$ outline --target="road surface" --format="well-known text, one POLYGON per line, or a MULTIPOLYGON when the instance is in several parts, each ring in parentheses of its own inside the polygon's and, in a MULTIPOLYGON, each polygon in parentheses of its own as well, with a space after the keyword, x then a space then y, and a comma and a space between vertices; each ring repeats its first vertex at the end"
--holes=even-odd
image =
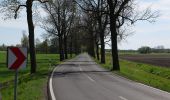
POLYGON ((50 80, 50 90, 53 100, 170 100, 170 94, 166 92, 135 82, 131 81, 122 77, 115 75, 110 72, 106 70, 105 70, 95 63, 88 55, 84 53, 71 60, 68 61, 58 66, 54 69, 54 71, 50 80))

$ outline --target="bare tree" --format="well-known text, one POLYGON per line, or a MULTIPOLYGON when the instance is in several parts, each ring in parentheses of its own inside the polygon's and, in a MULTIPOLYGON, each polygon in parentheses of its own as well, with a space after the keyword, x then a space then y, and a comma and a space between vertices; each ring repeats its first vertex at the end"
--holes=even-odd
POLYGON ((68 57, 68 50, 67 52, 68 48, 67 43, 68 37, 70 33, 70 30, 74 20, 73 20, 75 17, 76 10, 75 5, 73 2, 71 3, 70 4, 71 0, 57 0, 55 1, 50 2, 47 4, 45 4, 43 8, 46 10, 49 16, 44 20, 46 20, 45 22, 46 24, 42 26, 51 36, 55 36, 58 37, 59 43, 60 58, 61 62, 65 58, 67 59, 68 57), (64 55, 65 53, 65 56, 64 55))
POLYGON ((132 25, 133 24, 139 20, 145 20, 151 22, 152 22, 158 17, 158 13, 154 12, 152 12, 152 11, 148 9, 144 11, 142 12, 144 13, 138 13, 134 12, 135 8, 133 8, 133 6, 134 0, 107 0, 107 2, 109 6, 109 10, 110 24, 111 37, 112 53, 112 58, 113 66, 112 70, 120 70, 119 64, 118 53, 117 41, 118 36, 118 32, 120 28, 120 27, 124 25, 125 21, 129 21, 132 25))
POLYGON ((62 27, 61 23, 62 19, 61 21, 61 8, 62 10, 61 6, 62 7, 60 2, 58 1, 54 1, 56 2, 50 2, 47 4, 45 4, 43 8, 45 9, 45 11, 50 15, 45 19, 44 20, 42 27, 51 35, 49 36, 54 36, 58 37, 59 44, 60 60, 60 61, 64 60, 64 56, 63 45, 63 34, 61 32, 62 28, 61 25, 62 27), (43 24, 46 23, 45 25, 43 24))
POLYGON ((34 36, 34 28, 32 10, 33 2, 37 2, 44 3, 48 2, 48 0, 27 0, 23 2, 24 1, 10 0, 4 0, 4 2, 3 0, 1 4, 2 10, 0 11, 6 14, 4 15, 8 18, 10 18, 14 17, 16 19, 18 17, 18 13, 24 8, 26 8, 27 16, 28 29, 29 33, 29 40, 30 52, 31 68, 31 73, 35 73, 36 71, 36 58, 35 51, 34 36))

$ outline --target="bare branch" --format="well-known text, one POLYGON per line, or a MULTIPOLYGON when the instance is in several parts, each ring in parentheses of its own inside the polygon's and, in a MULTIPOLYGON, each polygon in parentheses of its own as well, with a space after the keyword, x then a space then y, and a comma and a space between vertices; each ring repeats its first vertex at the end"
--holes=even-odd
POLYGON ((115 15, 117 18, 118 16, 123 9, 124 9, 125 5, 126 5, 132 0, 125 0, 123 1, 122 2, 122 3, 119 8, 115 15))
POLYGON ((28 7, 25 5, 19 5, 15 11, 14 19, 15 18, 16 19, 18 14, 17 14, 21 6, 22 7, 28 7))
POLYGON ((41 3, 46 3, 50 1, 48 0, 35 0, 33 1, 37 1, 41 3))
POLYGON ((133 24, 138 21, 145 21, 143 20, 150 22, 150 23, 155 22, 155 19, 159 17, 159 12, 158 11, 152 12, 150 8, 148 8, 143 12, 145 13, 139 13, 141 14, 137 13, 136 15, 133 15, 135 16, 131 18, 127 16, 118 15, 120 16, 124 19, 128 20, 132 23, 130 24, 133 24))

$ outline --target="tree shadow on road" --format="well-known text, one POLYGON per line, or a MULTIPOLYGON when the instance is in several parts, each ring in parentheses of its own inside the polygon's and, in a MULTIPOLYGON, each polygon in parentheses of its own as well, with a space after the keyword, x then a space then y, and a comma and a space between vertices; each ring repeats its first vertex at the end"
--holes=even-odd
POLYGON ((64 77, 70 75, 83 74, 98 74, 109 73, 112 71, 58 71, 53 73, 53 77, 64 77))

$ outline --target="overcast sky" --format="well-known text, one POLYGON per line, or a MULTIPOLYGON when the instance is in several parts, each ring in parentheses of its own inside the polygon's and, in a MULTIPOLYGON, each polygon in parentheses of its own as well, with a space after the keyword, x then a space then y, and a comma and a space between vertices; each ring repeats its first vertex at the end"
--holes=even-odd
MULTIPOLYGON (((154 47, 160 45, 162 45, 167 48, 170 48, 170 0, 138 0, 138 2, 140 5, 140 9, 144 9, 149 6, 151 6, 153 10, 159 10, 161 16, 157 19, 155 23, 141 22, 136 23, 134 27, 133 26, 133 31, 135 31, 135 33, 127 38, 126 40, 121 42, 119 45, 119 49, 136 49, 142 46, 147 46, 154 47)), ((1 17, 3 17, 1 13, 0 16, 0 45, 2 44, 11 45, 20 44, 20 40, 22 36, 22 31, 25 30, 27 31, 27 28, 26 17, 24 16, 16 20, 8 20, 4 21, 1 17)), ((35 27, 35 37, 41 39, 41 35, 43 32, 43 30, 37 27, 35 27)), ((109 48, 108 46, 105 48, 109 48)), ((23 15, 25 13, 24 11, 23 15)))

